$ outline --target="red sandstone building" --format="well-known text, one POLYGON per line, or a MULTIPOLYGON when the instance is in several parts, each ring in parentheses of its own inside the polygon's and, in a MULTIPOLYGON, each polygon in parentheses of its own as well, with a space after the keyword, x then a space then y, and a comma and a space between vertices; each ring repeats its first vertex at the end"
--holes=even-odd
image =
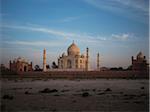
POLYGON ((15 59, 12 63, 11 60, 9 64, 10 64, 10 70, 12 71, 19 72, 23 72, 32 71, 33 70, 32 67, 32 63, 33 62, 29 63, 24 59, 19 57, 20 58, 15 59))
POLYGON ((143 55, 142 52, 139 52, 137 55, 136 59, 134 59, 133 55, 132 58, 132 70, 139 71, 143 71, 148 70, 148 64, 146 60, 146 56, 143 55))

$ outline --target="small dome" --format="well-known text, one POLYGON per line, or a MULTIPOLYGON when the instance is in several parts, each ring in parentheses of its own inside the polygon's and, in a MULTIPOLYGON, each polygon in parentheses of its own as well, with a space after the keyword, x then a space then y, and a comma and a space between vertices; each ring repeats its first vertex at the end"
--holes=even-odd
POLYGON ((69 46, 67 52, 68 50, 68 55, 79 55, 80 54, 80 50, 74 42, 69 46))
POLYGON ((25 58, 19 57, 15 60, 21 62, 27 62, 27 60, 23 59, 25 58))
POLYGON ((144 58, 143 54, 141 53, 143 52, 139 52, 137 55, 137 58, 144 58))

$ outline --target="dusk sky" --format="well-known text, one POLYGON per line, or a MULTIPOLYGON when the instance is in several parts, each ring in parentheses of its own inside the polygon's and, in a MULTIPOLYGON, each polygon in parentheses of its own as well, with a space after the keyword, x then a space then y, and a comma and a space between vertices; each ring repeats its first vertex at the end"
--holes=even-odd
POLYGON ((91 68, 96 68, 96 56, 99 51, 100 55, 100 66, 113 67, 113 66, 118 67, 120 66, 125 67, 131 65, 131 55, 136 56, 139 51, 142 51, 148 60, 149 58, 149 20, 149 0, 1 0, 1 10, 0 14, 1 18, 1 22, 0 27, 2 41, 1 48, 1 62, 8 66, 9 60, 13 60, 19 56, 23 57, 29 61, 33 61, 34 66, 36 63, 42 67, 42 61, 43 49, 45 48, 47 52, 47 64, 51 64, 55 60, 57 63, 57 58, 64 52, 66 53, 68 46, 72 43, 73 39, 80 49, 80 52, 85 54, 86 47, 89 47, 90 59, 90 64, 91 68))

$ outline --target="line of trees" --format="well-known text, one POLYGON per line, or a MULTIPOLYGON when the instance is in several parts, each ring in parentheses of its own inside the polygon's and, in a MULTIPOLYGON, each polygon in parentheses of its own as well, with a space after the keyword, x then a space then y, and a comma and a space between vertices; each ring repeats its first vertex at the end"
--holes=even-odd
MULTIPOLYGON (((131 65, 129 66, 127 67, 129 68, 123 69, 123 67, 113 67, 108 70, 117 71, 121 71, 132 70, 132 65, 131 65)), ((51 65, 50 67, 50 65, 46 65, 46 68, 49 69, 57 69, 58 67, 58 66, 55 62, 54 60, 51 65)), ((0 67, 0 72, 6 73, 7 71, 11 71, 6 67, 3 65, 5 64, 1 64, 0 67)), ((34 71, 41 71, 44 69, 41 69, 39 65, 35 65, 34 67, 34 71)))
POLYGON ((132 65, 129 65, 131 66, 127 66, 129 67, 125 69, 122 67, 114 67, 110 68, 110 70, 115 71, 121 71, 132 70, 132 65))
MULTIPOLYGON (((58 67, 58 65, 54 62, 56 61, 53 61, 51 67, 49 66, 51 65, 46 65, 47 70, 48 69, 49 69, 53 68, 51 69, 57 69, 58 67)), ((35 65, 34 67, 34 71, 42 71, 44 69, 41 69, 39 65, 35 65)))

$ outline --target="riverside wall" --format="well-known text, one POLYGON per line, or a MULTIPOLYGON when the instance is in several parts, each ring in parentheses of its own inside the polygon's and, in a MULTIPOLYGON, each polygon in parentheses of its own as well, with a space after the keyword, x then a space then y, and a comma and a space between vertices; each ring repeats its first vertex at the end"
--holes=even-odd
POLYGON ((1 75, 3 79, 4 78, 70 78, 68 79, 79 78, 83 79, 90 78, 88 79, 93 78, 147 78, 148 80, 149 76, 149 71, 55 71, 41 72, 37 72, 34 71, 30 72, 20 72, 14 75, 9 75, 5 74, 1 75))

